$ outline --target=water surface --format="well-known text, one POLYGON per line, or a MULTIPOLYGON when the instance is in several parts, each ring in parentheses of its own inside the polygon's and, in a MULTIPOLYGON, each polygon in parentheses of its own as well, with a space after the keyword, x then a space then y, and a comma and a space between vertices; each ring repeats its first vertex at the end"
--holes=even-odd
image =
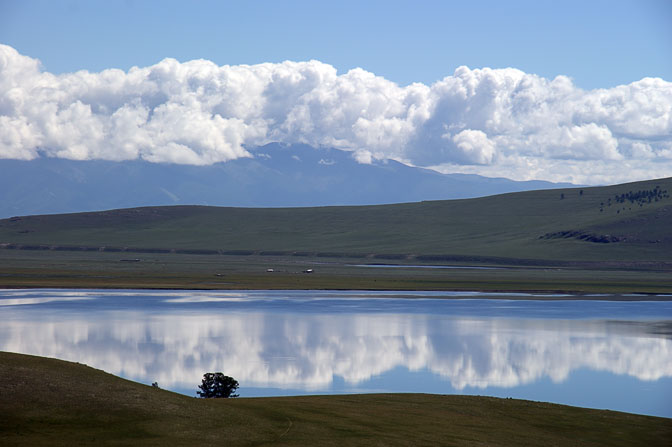
POLYGON ((0 350, 46 356, 79 362, 143 383, 159 382, 159 386, 194 396, 203 373, 221 371, 241 382, 240 396, 381 392, 411 392, 476 394, 520 398, 672 417, 672 302, 600 300, 545 301, 526 294, 501 294, 491 301, 482 293, 402 292, 244 291, 237 292, 143 291, 0 290, 0 350))

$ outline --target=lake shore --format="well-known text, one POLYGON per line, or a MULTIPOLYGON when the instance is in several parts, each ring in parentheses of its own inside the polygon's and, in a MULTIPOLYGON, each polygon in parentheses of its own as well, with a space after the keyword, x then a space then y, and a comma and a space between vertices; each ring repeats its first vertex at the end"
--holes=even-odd
MULTIPOLYGON (((602 293, 598 294, 584 293, 577 293, 569 291, 557 291, 551 292, 543 290, 535 291, 510 289, 494 290, 483 289, 479 290, 451 290, 417 289, 418 292, 428 291, 445 292, 446 296, 422 297, 422 299, 467 300, 473 299, 486 300, 512 300, 511 295, 515 295, 515 300, 546 301, 603 301, 626 302, 663 302, 672 301, 672 294, 639 293, 635 294, 618 294, 602 293)), ((244 289, 218 288, 158 287, 136 287, 132 285, 125 287, 80 287, 68 285, 58 287, 35 285, 0 287, 0 289, 11 290, 47 290, 52 289, 61 290, 74 289, 81 290, 122 291, 127 290, 164 291, 168 292, 173 291, 215 292, 220 291, 224 292, 247 291, 278 291, 313 290, 321 292, 379 292, 383 294, 387 292, 411 292, 405 289, 310 289, 248 288, 244 289)), ((394 294, 393 299, 418 299, 418 296, 394 294)))
MULTIPOLYGON (((607 265, 599 264, 590 268, 584 266, 522 265, 496 264, 491 262, 406 264, 397 261, 381 267, 380 260, 364 260, 357 258, 341 258, 256 255, 246 256, 222 256, 170 253, 135 254, 123 253, 12 250, 0 250, 0 288, 44 288, 186 290, 306 290, 447 291, 500 293, 527 293, 544 294, 546 299, 581 299, 587 295, 617 295, 626 300, 652 299, 653 295, 672 295, 672 274, 668 269, 649 266, 607 265), (549 295, 571 295, 554 298, 549 295)), ((654 299, 672 299, 658 296, 654 299)))

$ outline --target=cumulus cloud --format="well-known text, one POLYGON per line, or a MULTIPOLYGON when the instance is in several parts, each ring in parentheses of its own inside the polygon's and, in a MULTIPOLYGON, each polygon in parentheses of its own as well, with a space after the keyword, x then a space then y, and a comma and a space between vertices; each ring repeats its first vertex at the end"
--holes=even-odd
MULTIPOLYGON (((459 150, 463 153, 466 164, 489 164, 493 162, 496 150, 494 143, 490 141, 485 133, 479 130, 466 129, 451 138, 459 150)), ((444 134, 442 137, 447 139, 450 138, 450 134, 444 134)))
POLYGON ((158 162, 204 165, 252 156, 246 149, 272 142, 307 144, 316 147, 332 147, 353 152, 353 158, 362 164, 390 158, 413 165, 432 167, 439 171, 596 184, 672 175, 672 83, 654 77, 608 89, 580 90, 565 76, 547 79, 515 69, 459 68, 453 74, 429 86, 418 83, 402 86, 359 68, 339 75, 334 67, 318 61, 271 63, 222 67, 204 59, 181 63, 170 58, 148 67, 135 67, 126 72, 112 68, 95 74, 86 71, 57 75, 41 70, 38 60, 20 54, 11 47, 0 44, 0 157, 28 160, 43 156, 73 159, 143 160, 158 162))

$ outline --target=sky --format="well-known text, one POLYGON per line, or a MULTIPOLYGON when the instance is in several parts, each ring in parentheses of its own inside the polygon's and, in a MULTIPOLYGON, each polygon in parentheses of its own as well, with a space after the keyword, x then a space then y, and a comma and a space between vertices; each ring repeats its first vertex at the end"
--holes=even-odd
POLYGON ((601 184, 672 175, 672 0, 606 1, 350 1, 328 2, 300 1, 73 1, 0 0, 0 158, 32 159, 42 156, 82 159, 101 158, 115 160, 141 158, 151 162, 209 164, 251 155, 247 148, 273 141, 335 147, 352 152, 356 161, 367 163, 392 159, 445 172, 463 172, 521 180, 534 179, 601 184))

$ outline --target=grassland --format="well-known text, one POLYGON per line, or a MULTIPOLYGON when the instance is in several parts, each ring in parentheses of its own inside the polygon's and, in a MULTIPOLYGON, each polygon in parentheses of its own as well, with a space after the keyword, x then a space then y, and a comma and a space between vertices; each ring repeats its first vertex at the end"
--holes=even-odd
POLYGON ((154 446, 209 445, 425 445, 488 446, 569 445, 596 446, 667 446, 672 438, 672 420, 668 419, 518 400, 483 397, 398 394, 290 397, 282 398, 245 398, 222 400, 196 399, 122 379, 84 365, 52 359, 0 352, 0 444, 5 446, 138 445, 154 446))
POLYGON ((341 290, 458 290, 590 293, 641 294, 659 294, 672 292, 672 275, 666 270, 625 270, 621 267, 593 269, 578 267, 508 266, 489 270, 474 269, 362 268, 355 265, 382 261, 372 258, 322 258, 249 255, 251 256, 224 256, 177 254, 155 254, 149 255, 122 253, 13 250, 0 251, 0 288, 48 287, 57 288, 214 289, 243 290, 248 289, 341 290), (138 256, 139 262, 125 262, 129 256, 138 256), (315 270, 311 275, 302 272, 309 268, 315 270))
POLYGON ((198 207, 155 207, 72 214, 17 217, 0 221, 0 287, 131 287, 188 288, 317 288, 499 290, 666 293, 671 291, 672 253, 672 178, 605 187, 525 192, 475 199, 358 207, 262 209, 198 207), (498 270, 435 270, 405 269, 366 271, 351 265, 372 263, 466 265, 503 267, 498 270), (314 268, 314 275, 300 275, 304 268, 314 268), (266 268, 274 268, 274 275, 266 274, 266 268))

